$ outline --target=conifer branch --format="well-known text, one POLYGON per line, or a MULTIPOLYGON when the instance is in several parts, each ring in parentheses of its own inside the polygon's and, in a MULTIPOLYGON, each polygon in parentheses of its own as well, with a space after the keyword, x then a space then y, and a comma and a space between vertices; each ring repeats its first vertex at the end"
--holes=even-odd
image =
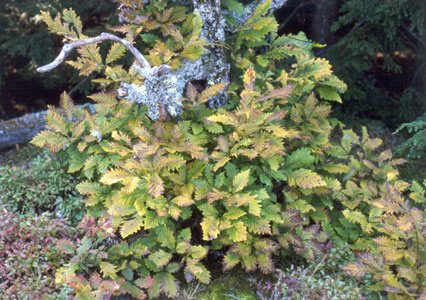
POLYGON ((48 72, 52 70, 61 64, 71 52, 75 48, 107 40, 111 40, 119 43, 126 47, 135 57, 144 69, 151 69, 151 65, 149 63, 139 51, 129 42, 114 35, 107 33, 101 33, 100 35, 95 37, 81 40, 73 43, 65 44, 62 49, 60 53, 54 61, 47 65, 38 68, 37 71, 41 73, 48 72))

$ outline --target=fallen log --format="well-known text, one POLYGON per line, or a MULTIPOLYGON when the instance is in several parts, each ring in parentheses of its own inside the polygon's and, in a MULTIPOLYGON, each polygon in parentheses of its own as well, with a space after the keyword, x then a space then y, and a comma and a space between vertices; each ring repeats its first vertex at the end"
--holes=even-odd
MULTIPOLYGON (((45 118, 48 112, 47 110, 39 112, 30 114, 20 117, 3 121, 0 121, 0 149, 8 148, 17 144, 27 143, 36 135, 45 128, 46 124, 45 118)), ((88 111, 94 112, 94 104, 84 104, 77 107, 86 108, 90 110, 88 111)))

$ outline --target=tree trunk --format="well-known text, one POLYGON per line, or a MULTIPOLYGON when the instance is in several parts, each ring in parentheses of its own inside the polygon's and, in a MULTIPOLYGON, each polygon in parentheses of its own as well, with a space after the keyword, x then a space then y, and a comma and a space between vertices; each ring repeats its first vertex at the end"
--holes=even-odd
POLYGON ((336 20, 337 8, 337 0, 316 0, 315 3, 315 8, 313 14, 311 31, 312 35, 311 39, 317 43, 326 44, 332 42, 332 34, 330 30, 332 23, 336 20))

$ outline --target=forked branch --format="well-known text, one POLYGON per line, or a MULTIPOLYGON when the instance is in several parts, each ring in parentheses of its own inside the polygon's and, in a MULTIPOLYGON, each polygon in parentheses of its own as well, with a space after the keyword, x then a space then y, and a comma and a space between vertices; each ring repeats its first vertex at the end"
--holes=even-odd
POLYGON ((47 65, 37 68, 37 71, 41 73, 48 72, 52 70, 61 64, 71 52, 75 48, 76 48, 90 44, 97 43, 103 41, 109 40, 117 42, 124 46, 134 55, 138 62, 142 65, 143 69, 153 69, 149 63, 139 51, 139 50, 126 40, 118 37, 112 34, 106 33, 101 33, 100 35, 92 38, 88 38, 64 45, 60 53, 53 62, 47 65))

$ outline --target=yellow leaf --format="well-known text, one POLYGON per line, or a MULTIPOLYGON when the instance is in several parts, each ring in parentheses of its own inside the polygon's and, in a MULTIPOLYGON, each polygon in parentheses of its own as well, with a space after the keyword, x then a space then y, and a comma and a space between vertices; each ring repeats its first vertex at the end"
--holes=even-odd
POLYGON ((349 166, 342 164, 328 164, 321 167, 329 173, 336 174, 341 174, 349 172, 350 169, 349 166))
POLYGON ((211 203, 215 201, 224 199, 230 196, 229 195, 227 192, 217 190, 216 188, 213 188, 212 192, 209 192, 207 195, 208 202, 211 203))
POLYGON ((111 47, 107 55, 106 60, 106 64, 109 64, 121 58, 124 54, 126 50, 126 48, 122 45, 119 43, 114 43, 111 47))
POLYGON ((108 262, 100 262, 99 264, 101 272, 102 272, 104 277, 109 277, 114 280, 117 278, 117 267, 114 265, 108 262))
POLYGON ((261 213, 261 205, 259 200, 255 199, 250 199, 250 200, 248 204, 249 208, 249 213, 256 216, 260 217, 261 213))
POLYGON ((302 188, 307 189, 323 186, 327 185, 325 181, 316 173, 310 170, 304 169, 300 169, 296 171, 291 172, 289 176, 289 182, 290 180, 290 176, 297 185, 302 188))
POLYGON ((103 175, 99 181, 107 185, 111 185, 121 181, 129 177, 130 176, 125 170, 119 169, 110 169, 103 175))
POLYGON ((164 190, 164 183, 162 179, 158 174, 154 173, 148 176, 148 193, 155 197, 157 197, 161 196, 164 190))
POLYGON ((246 215, 246 213, 243 209, 232 207, 230 208, 229 208, 227 212, 223 214, 223 218, 226 219, 231 220, 235 220, 240 218, 245 215, 246 215))
POLYGON ((257 98, 258 101, 263 101, 267 100, 271 98, 280 98, 286 100, 291 94, 294 88, 294 86, 292 85, 287 85, 286 87, 278 89, 273 90, 269 95, 267 95, 257 98))
POLYGON ((247 186, 249 179, 250 173, 250 169, 248 169, 246 170, 241 172, 236 175, 233 180, 233 192, 236 193, 242 190, 247 186))
POLYGON ((125 238, 135 233, 141 228, 143 224, 141 220, 138 218, 137 218, 126 221, 125 220, 121 226, 120 231, 122 238, 125 238))
POLYGON ((215 239, 218 235, 220 233, 218 229, 219 225, 219 221, 213 217, 211 216, 207 216, 209 217, 204 217, 203 220, 200 225, 201 225, 203 232, 203 240, 208 241, 215 239))
POLYGON ((244 85, 245 90, 249 91, 253 91, 253 90, 255 79, 256 74, 253 68, 253 66, 250 66, 244 75, 243 79, 244 85))
POLYGON ((61 93, 60 102, 60 107, 64 112, 69 121, 71 121, 74 113, 74 105, 71 99, 67 93, 65 92, 64 91, 62 95, 61 93))
POLYGON ((228 84, 229 83, 218 83, 206 89, 200 94, 200 98, 198 102, 198 104, 201 104, 205 102, 210 98, 215 96, 219 93, 225 89, 228 84))
POLYGON ((174 198, 173 198, 171 202, 175 204, 180 207, 183 207, 192 205, 194 202, 195 204, 194 200, 186 195, 180 195, 174 198))
POLYGON ((235 242, 241 242, 246 240, 247 238, 247 228, 244 224, 244 223, 240 221, 236 223, 233 226, 227 230, 228 235, 231 240, 235 242))
POLYGON ((122 180, 123 188, 120 190, 124 193, 126 193, 128 194, 133 192, 138 186, 141 179, 138 177, 134 176, 130 176, 122 180))

